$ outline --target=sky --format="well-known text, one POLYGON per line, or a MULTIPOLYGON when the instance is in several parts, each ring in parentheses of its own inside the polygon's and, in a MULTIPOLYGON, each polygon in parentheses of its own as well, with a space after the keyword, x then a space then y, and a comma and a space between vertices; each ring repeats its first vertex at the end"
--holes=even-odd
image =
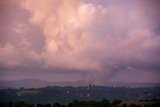
POLYGON ((160 0, 1 0, 0 3, 0 80, 36 79, 47 81, 83 81, 94 84, 104 84, 111 81, 132 82, 160 82, 160 12, 160 0))

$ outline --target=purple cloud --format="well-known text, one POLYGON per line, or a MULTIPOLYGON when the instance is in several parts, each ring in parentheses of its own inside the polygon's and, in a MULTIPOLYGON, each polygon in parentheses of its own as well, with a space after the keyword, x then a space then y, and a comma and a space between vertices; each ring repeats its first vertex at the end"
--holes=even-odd
MULTIPOLYGON (((7 0, 0 3, 1 12, 0 29, 0 59, 1 78, 10 77, 13 79, 20 78, 37 78, 47 80, 47 74, 50 81, 57 79, 52 79, 48 72, 54 77, 58 74, 60 78, 66 77, 66 80, 70 80, 69 77, 75 75, 79 80, 83 79, 87 81, 97 83, 95 84, 104 83, 109 80, 126 81, 130 81, 135 82, 131 79, 126 77, 127 74, 130 78, 131 74, 140 79, 134 81, 140 82, 143 81, 152 81, 156 82, 160 80, 153 78, 160 74, 160 60, 159 53, 160 55, 159 17, 160 19, 158 0, 150 1, 146 0, 134 1, 126 0, 122 2, 114 0, 103 0, 98 2, 89 0, 85 1, 76 1, 72 0, 68 1, 62 0, 57 1, 51 0, 42 1, 36 0, 27 0, 14 2, 7 0), (141 80, 139 74, 143 74, 144 77, 149 78, 141 80), (125 79, 120 75, 121 73, 125 75, 125 79), (46 75, 46 78, 42 78, 42 75, 46 75), (16 73, 12 75, 11 71, 16 73), (152 75, 150 79, 148 74, 152 75), (26 77, 23 75, 29 75, 26 77), (35 75, 30 75, 32 73, 35 75)), ((73 78, 73 81, 78 79, 73 78)))

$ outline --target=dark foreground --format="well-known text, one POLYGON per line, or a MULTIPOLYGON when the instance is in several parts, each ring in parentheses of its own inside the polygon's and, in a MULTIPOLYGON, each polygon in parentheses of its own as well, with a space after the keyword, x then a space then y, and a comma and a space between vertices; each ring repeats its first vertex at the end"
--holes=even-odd
POLYGON ((75 87, 67 86, 66 87, 52 86, 41 88, 36 88, 24 89, 26 88, 14 89, 11 88, 0 90, 0 107, 160 107, 160 101, 154 99, 160 99, 160 87, 137 88, 119 87, 114 87, 94 86, 90 85, 90 86, 79 87, 75 87), (117 99, 119 100, 114 100, 117 99))
POLYGON ((9 89, 11 88, 0 90, 0 102, 15 102, 22 101, 28 103, 35 104, 39 103, 46 104, 51 104, 56 103, 65 104, 65 105, 70 103, 71 102, 75 99, 76 99, 79 101, 102 101, 103 99, 107 99, 111 102, 115 100, 116 99, 123 101, 138 101, 144 99, 149 100, 156 99, 160 99, 160 87, 144 88, 137 88, 117 87, 111 87, 95 86, 75 87, 68 86, 66 87, 61 87, 55 86, 51 87, 38 88, 24 89, 25 88, 15 89, 9 89))
POLYGON ((58 103, 50 104, 30 104, 23 102, 15 102, 17 103, 10 102, 4 103, 0 103, 0 107, 160 107, 160 100, 149 100, 143 101, 127 102, 122 102, 119 100, 114 100, 113 102, 109 102, 109 101, 105 99, 101 101, 79 101, 75 100, 67 105, 63 105, 58 103))

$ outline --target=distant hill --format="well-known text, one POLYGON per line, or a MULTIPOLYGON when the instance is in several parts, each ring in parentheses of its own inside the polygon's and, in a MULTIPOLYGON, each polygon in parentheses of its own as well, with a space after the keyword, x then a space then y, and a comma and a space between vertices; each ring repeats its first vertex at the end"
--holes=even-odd
POLYGON ((108 82, 106 85, 106 86, 111 87, 128 87, 132 88, 145 87, 153 87, 160 86, 160 83, 154 83, 150 82, 146 83, 134 83, 120 82, 108 82))
MULTIPOLYGON (((0 89, 13 88, 18 88, 22 87, 27 88, 37 88, 49 86, 76 86, 74 87, 79 86, 88 86, 89 84, 84 81, 69 82, 63 81, 52 82, 48 82, 36 79, 22 79, 22 80, 6 81, 0 81, 0 89)), ((128 87, 132 88, 143 87, 151 87, 160 86, 160 83, 135 83, 119 82, 108 82, 103 86, 112 87, 128 87)))
POLYGON ((66 82, 62 81, 52 82, 48 82, 36 79, 23 79, 21 80, 7 81, 0 81, 0 89, 13 88, 22 88, 20 87, 29 88, 37 88, 49 86, 86 86, 89 84, 86 84, 86 83, 82 81, 72 82, 66 82))
POLYGON ((23 79, 21 80, 7 81, 0 81, 0 86, 1 90, 3 88, 18 88, 22 87, 27 88, 36 88, 37 87, 38 88, 39 87, 51 85, 47 82, 35 79, 23 79))

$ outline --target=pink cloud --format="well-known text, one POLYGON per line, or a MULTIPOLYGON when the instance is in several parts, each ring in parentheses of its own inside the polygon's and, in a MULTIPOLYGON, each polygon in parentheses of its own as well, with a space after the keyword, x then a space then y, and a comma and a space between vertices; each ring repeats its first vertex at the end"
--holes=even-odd
MULTIPOLYGON (((150 71, 157 71, 158 65, 160 64, 159 59, 159 53, 160 39, 159 35, 152 30, 157 26, 154 21, 150 21, 150 18, 146 17, 146 13, 145 10, 149 4, 141 4, 142 1, 128 1, 125 3, 121 3, 118 1, 104 1, 106 4, 90 1, 91 0, 86 1, 82 0, 78 1, 72 0, 67 1, 63 0, 48 0, 44 1, 34 0, 25 0, 13 4, 9 1, 1 4, 11 7, 12 14, 4 14, 10 10, 3 7, 4 9, 3 13, 4 17, 3 19, 6 25, 0 32, 1 36, 0 57, 2 60, 0 61, 1 67, 5 66, 6 69, 8 67, 15 68, 19 66, 26 68, 39 68, 43 71, 48 70, 54 71, 56 69, 70 70, 74 72, 81 72, 87 74, 84 78, 88 81, 95 79, 97 83, 101 83, 114 76, 116 72, 126 71, 130 70, 128 67, 135 69, 140 72, 143 69, 153 69, 150 71), (9 23, 8 20, 12 15, 18 17, 16 18, 11 18, 9 23), (19 13, 12 10, 17 9, 19 13)), ((152 10, 155 10, 152 5, 152 10)), ((152 12, 148 14, 152 14, 152 12)))

